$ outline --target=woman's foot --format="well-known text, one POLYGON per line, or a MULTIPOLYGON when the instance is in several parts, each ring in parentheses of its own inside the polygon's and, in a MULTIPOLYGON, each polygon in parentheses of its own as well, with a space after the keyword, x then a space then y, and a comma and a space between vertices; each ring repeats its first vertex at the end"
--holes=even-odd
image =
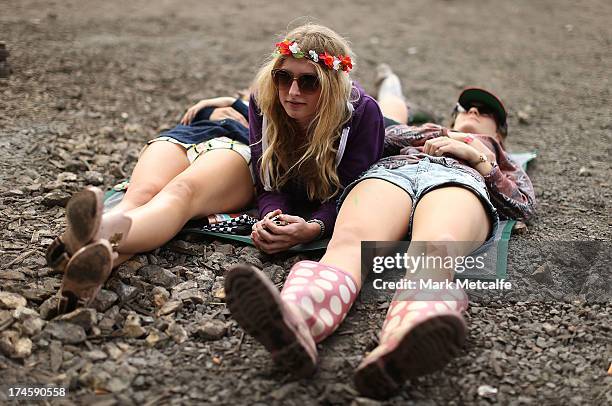
POLYGON ((100 226, 103 209, 103 193, 99 188, 93 187, 87 187, 87 188, 73 196, 67 204, 66 209, 67 228, 63 234, 56 238, 48 248, 46 254, 47 265, 59 271, 63 271, 72 255, 81 248, 93 240, 100 226))
POLYGON ((376 81, 376 85, 378 89, 377 96, 377 100, 381 100, 386 97, 392 96, 405 100, 402 89, 400 79, 392 70, 388 64, 383 63, 378 65, 376 69, 377 73, 376 81))
POLYGON ((60 289, 60 301, 58 306, 58 310, 60 314, 71 312, 78 307, 90 305, 108 278, 112 270, 113 264, 113 253, 110 243, 106 240, 98 240, 77 250, 67 264, 62 281, 62 285, 60 289))
POLYGON ((63 273, 72 255, 82 247, 95 240, 108 240, 112 248, 116 249, 131 227, 131 219, 120 212, 103 214, 103 193, 98 187, 88 187, 74 196, 69 202, 66 209, 67 229, 61 236, 57 237, 47 249, 46 258, 48 266, 54 268, 57 272, 63 273))
POLYGON ((467 307, 467 297, 462 290, 453 290, 444 293, 444 300, 394 300, 390 306, 382 329, 380 343, 361 363, 355 372, 354 381, 359 392, 368 397, 379 399, 385 399, 397 392, 406 380, 442 369, 450 360, 458 354, 464 343, 468 331, 462 313, 467 307))
POLYGON ((274 361, 288 370, 298 377, 306 377, 311 375, 315 372, 318 359, 316 345, 300 312, 294 305, 282 301, 277 289, 264 273, 251 265, 241 264, 233 267, 226 276, 225 281, 226 300, 233 317, 246 332, 250 334, 261 343, 271 354, 274 361))

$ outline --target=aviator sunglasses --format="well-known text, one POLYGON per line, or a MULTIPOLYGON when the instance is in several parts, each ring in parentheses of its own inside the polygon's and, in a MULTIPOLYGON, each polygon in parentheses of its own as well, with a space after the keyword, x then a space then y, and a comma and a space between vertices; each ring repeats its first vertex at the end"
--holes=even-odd
POLYGON ((301 93, 311 94, 317 91, 320 86, 319 77, 315 74, 303 74, 295 76, 289 71, 282 69, 273 69, 272 74, 273 82, 277 88, 285 90, 289 89, 294 81, 296 80, 301 93))

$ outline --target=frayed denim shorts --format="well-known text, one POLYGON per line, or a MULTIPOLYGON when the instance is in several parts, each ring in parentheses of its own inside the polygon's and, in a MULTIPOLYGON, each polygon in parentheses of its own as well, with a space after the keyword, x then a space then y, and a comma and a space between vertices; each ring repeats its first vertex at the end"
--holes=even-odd
POLYGON ((338 209, 353 187, 363 180, 370 179, 380 179, 394 184, 409 194, 412 200, 412 211, 410 215, 408 240, 411 235, 414 212, 421 198, 430 191, 445 186, 456 186, 465 188, 473 192, 481 201, 489 217, 491 225, 491 230, 487 239, 478 251, 486 248, 493 243, 499 224, 499 219, 497 211, 491 202, 484 181, 476 178, 470 173, 455 166, 446 166, 440 163, 433 163, 427 158, 423 158, 418 163, 408 164, 392 169, 376 164, 371 167, 345 189, 339 200, 338 209))

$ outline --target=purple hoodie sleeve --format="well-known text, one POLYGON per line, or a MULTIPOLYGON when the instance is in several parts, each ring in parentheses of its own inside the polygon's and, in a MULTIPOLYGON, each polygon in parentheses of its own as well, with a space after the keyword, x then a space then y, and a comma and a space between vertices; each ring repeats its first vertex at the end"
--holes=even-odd
POLYGON ((262 145, 261 143, 263 118, 253 96, 251 96, 249 104, 248 116, 249 124, 249 139, 251 150, 251 162, 253 166, 255 181, 256 192, 257 196, 256 199, 260 218, 262 218, 268 213, 277 209, 281 209, 283 213, 290 213, 289 195, 278 191, 265 191, 259 174, 261 164, 260 161, 262 154, 262 145))
MULTIPOLYGON (((382 113, 377 103, 369 95, 361 94, 362 100, 354 113, 344 154, 338 168, 338 173, 343 189, 355 180, 373 164, 382 157, 385 133, 382 113)), ((328 236, 332 233, 337 215, 336 206, 341 190, 332 200, 323 203, 312 213, 311 218, 321 220, 325 225, 325 232, 322 237, 328 236)))

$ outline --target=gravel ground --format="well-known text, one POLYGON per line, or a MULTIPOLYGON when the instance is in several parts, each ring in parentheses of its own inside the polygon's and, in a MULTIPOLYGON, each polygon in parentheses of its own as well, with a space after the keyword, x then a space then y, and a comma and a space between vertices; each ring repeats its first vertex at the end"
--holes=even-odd
MULTIPOLYGON (((467 315, 470 331, 464 352, 442 371, 410 382, 389 404, 611 404, 612 377, 607 373, 612 358, 610 280, 610 84, 610 2, 599 0, 576 2, 554 0, 501 2, 443 0, 402 2, 338 1, 331 3, 317 0, 290 6, 268 2, 152 1, 123 2, 4 0, 0 17, 0 41, 5 41, 12 73, 0 82, 0 373, 5 384, 59 384, 69 387, 69 403, 105 404, 245 403, 274 404, 377 404, 359 396, 352 385, 352 372, 366 352, 375 347, 387 304, 384 299, 360 299, 336 334, 319 346, 322 361, 319 372, 311 379, 295 381, 273 366, 265 350, 240 330, 225 308, 221 289, 225 270, 240 260, 261 266, 280 287, 292 263, 307 257, 267 256, 250 247, 182 238, 123 264, 108 283, 94 307, 58 318, 53 313, 54 295, 62 279, 45 267, 44 249, 64 226, 64 206, 70 195, 88 183, 108 188, 130 173, 143 142, 175 123, 189 105, 203 97, 226 94, 247 86, 260 61, 290 21, 308 15, 349 37, 358 56, 355 77, 373 92, 375 66, 384 60, 397 71, 410 98, 444 117, 461 87, 478 84, 501 94, 510 111, 510 151, 538 150, 540 155, 530 171, 539 202, 538 217, 511 241, 508 273, 519 289, 508 297, 488 298, 474 295, 467 315), (541 300, 530 300, 533 292, 545 293, 541 300)), ((0 75, 8 72, 0 51, 0 75)))

